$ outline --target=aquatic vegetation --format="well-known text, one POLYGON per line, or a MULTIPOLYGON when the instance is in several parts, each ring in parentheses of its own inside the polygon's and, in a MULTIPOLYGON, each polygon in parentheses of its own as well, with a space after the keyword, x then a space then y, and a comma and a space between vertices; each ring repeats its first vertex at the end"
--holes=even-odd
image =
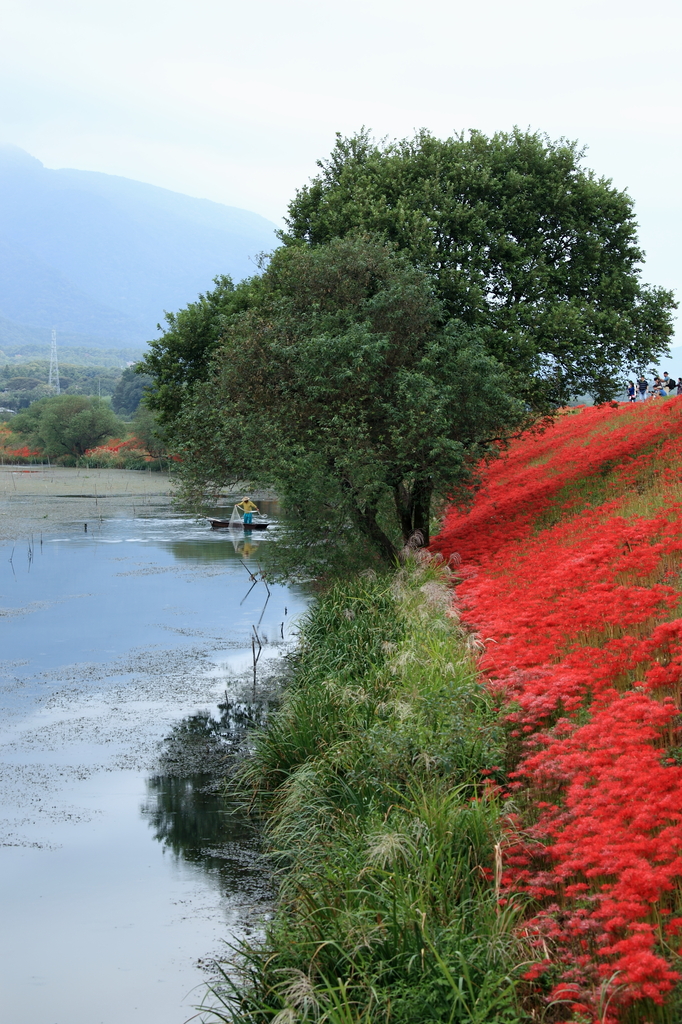
POLYGON ((530 994, 564 1003, 559 1021, 679 1021, 682 934, 682 653, 681 582, 682 544, 682 403, 669 399, 635 406, 566 410, 552 429, 515 442, 507 456, 486 468, 484 484, 468 516, 452 509, 433 547, 459 564, 458 602, 464 622, 486 641, 479 663, 493 694, 507 706, 508 815, 501 844, 503 901, 523 893, 533 902, 520 930, 535 950, 535 964, 525 972, 530 994))

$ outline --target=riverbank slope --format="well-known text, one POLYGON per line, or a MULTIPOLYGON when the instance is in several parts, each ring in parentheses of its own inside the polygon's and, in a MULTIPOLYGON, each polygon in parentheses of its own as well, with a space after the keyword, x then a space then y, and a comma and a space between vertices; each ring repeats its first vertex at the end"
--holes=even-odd
POLYGON ((682 1013, 682 896, 682 570, 682 402, 672 399, 647 405, 569 409, 544 433, 527 436, 483 472, 483 486, 466 514, 452 509, 432 549, 443 559, 409 562, 394 577, 342 584, 321 599, 304 626, 294 672, 284 700, 242 771, 241 783, 269 820, 269 849, 281 869, 279 901, 263 945, 245 950, 243 983, 210 1019, 245 1021, 416 1022, 675 1023, 682 1013))
POLYGON ((534 947, 534 962, 526 979, 547 1004, 559 1001, 558 1020, 611 1022, 678 1021, 682 1015, 680 990, 682 914, 682 572, 682 401, 676 398, 631 405, 568 409, 546 433, 525 438, 485 471, 483 486, 468 516, 452 510, 434 547, 445 557, 461 561, 458 597, 465 625, 486 639, 479 667, 489 688, 505 703, 509 734, 506 751, 510 812, 501 851, 503 896, 525 894, 530 901, 525 930, 534 947))

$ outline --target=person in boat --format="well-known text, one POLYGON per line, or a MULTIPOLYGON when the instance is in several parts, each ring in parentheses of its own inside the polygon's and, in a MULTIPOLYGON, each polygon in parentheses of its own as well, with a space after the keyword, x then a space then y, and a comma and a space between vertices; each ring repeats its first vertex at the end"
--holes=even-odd
POLYGON ((242 501, 235 506, 243 513, 243 521, 245 525, 252 523, 253 515, 254 511, 259 512, 257 505, 252 502, 248 496, 245 496, 242 501))

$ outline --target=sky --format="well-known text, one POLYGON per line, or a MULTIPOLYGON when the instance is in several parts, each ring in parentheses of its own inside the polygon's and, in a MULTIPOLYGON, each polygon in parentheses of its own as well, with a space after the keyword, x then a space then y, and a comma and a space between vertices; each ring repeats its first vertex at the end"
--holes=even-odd
POLYGON ((585 163, 632 194, 647 258, 644 280, 679 290, 682 285, 682 201, 679 182, 682 159, 682 4, 668 0, 480 0, 466 3, 459 0, 263 0, 252 4, 223 0, 0 0, 0 139, 28 150, 48 167, 70 167, 116 174, 255 211, 280 224, 294 192, 316 172, 316 160, 329 154, 337 131, 348 135, 367 125, 377 137, 405 137, 424 127, 442 138, 474 127, 488 133, 518 126, 576 140, 588 148, 585 163))

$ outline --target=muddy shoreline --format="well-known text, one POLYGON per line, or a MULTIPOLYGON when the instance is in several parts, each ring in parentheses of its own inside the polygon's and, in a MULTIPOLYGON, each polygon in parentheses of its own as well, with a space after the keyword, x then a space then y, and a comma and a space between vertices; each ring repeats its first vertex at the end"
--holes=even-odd
MULTIPOLYGON (((61 530, 65 523, 91 523, 113 515, 117 516, 131 511, 133 515, 151 505, 171 511, 178 484, 168 473, 139 470, 75 468, 54 466, 31 466, 1 465, 0 470, 0 543, 49 535, 61 530)), ((252 493, 256 501, 276 499, 272 492, 258 491, 252 493)), ((229 502, 241 494, 241 486, 233 493, 223 495, 221 501, 229 502)))
POLYGON ((153 501, 170 506, 175 487, 168 474, 140 471, 88 469, 46 466, 6 466, 0 466, 0 543, 42 534, 48 535, 62 529, 64 523, 79 521, 87 522, 153 501))

